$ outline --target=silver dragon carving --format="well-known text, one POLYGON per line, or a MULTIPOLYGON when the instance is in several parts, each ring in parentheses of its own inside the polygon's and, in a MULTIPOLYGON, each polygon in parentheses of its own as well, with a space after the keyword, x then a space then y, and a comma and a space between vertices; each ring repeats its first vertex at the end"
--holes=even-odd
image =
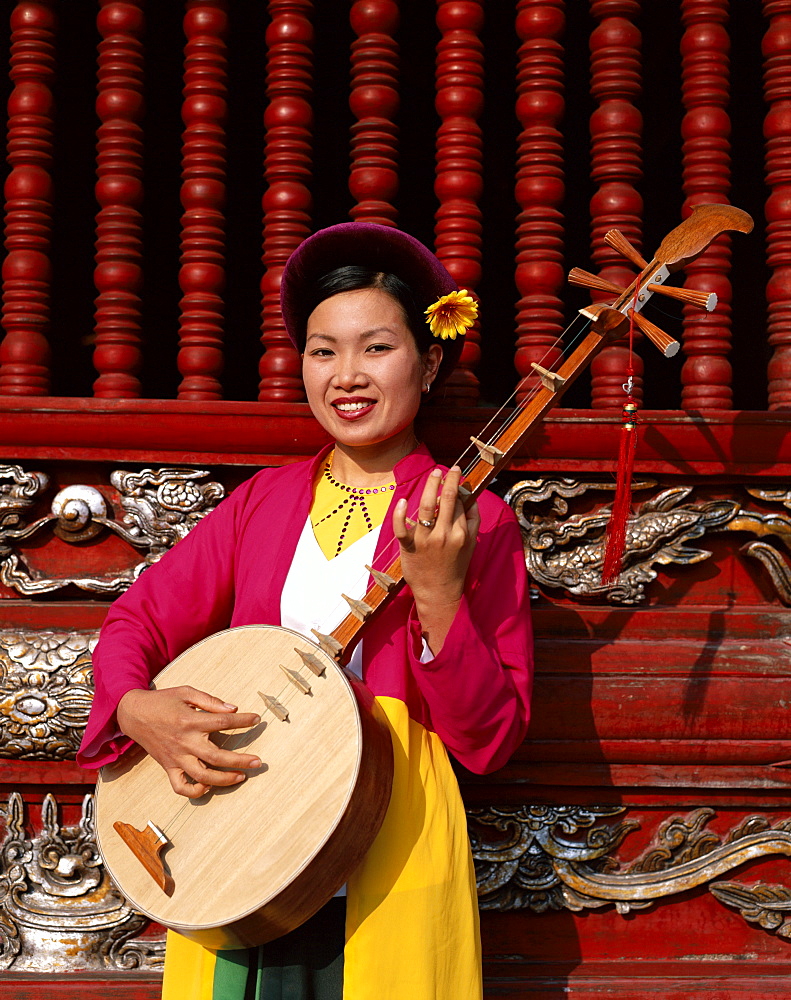
POLYGON ((26 811, 21 795, 13 791, 0 811, 5 831, 0 847, 0 968, 17 972, 57 973, 161 969, 163 963, 164 937, 136 937, 148 920, 133 909, 114 886, 102 864, 95 838, 93 795, 84 797, 80 822, 72 827, 59 824, 56 799, 48 793, 41 807, 41 831, 32 837, 26 833, 26 811))
POLYGON ((113 490, 108 490, 109 497, 93 486, 73 485, 60 490, 51 501, 48 513, 31 519, 32 507, 42 503, 49 486, 49 477, 41 472, 25 472, 19 465, 0 465, 0 582, 24 596, 36 596, 72 585, 89 592, 116 596, 127 589, 146 567, 157 561, 163 553, 186 535, 224 496, 224 488, 217 482, 198 483, 209 474, 204 470, 187 468, 145 469, 139 472, 115 471, 109 476, 113 490), (92 540, 104 531, 114 534, 144 554, 142 560, 121 572, 104 576, 85 575, 63 578, 54 578, 29 566, 18 550, 21 543, 42 534, 49 529, 62 540, 74 544, 92 540), (120 519, 112 516, 114 507, 119 508, 120 519))
POLYGON ((3 757, 31 760, 60 760, 74 757, 88 718, 93 690, 91 654, 96 642, 96 633, 11 630, 2 630, 0 634, 0 753, 3 757))
MULTIPOLYGON (((647 585, 657 578, 658 567, 671 564, 691 565, 707 559, 711 553, 689 543, 715 532, 746 532, 760 537, 745 544, 740 551, 762 562, 781 601, 791 606, 791 567, 782 550, 791 550, 791 514, 750 509, 735 499, 691 499, 694 486, 672 486, 637 504, 637 511, 627 524, 623 567, 616 582, 606 586, 601 580, 609 506, 584 513, 569 513, 569 501, 593 491, 613 491, 612 482, 553 477, 520 481, 508 491, 505 500, 513 507, 521 525, 528 572, 538 584, 548 588, 562 588, 575 597, 604 600, 612 604, 631 605, 645 600, 647 585), (763 539, 767 536, 779 540, 782 551, 763 539)), ((771 504, 780 503, 791 512, 791 491, 747 488, 746 492, 753 498, 771 504)), ((657 486, 653 479, 633 483, 635 493, 657 486)))
POLYGON ((715 810, 701 807, 687 816, 673 816, 660 826, 650 847, 632 863, 623 866, 611 854, 638 824, 629 820, 601 825, 601 821, 624 814, 624 806, 566 806, 526 805, 468 809, 468 820, 481 909, 499 910, 528 909, 536 913, 562 909, 578 911, 612 904, 623 914, 652 905, 656 901, 705 884, 719 902, 738 909, 745 918, 791 939, 791 890, 782 886, 745 886, 711 881, 749 861, 774 855, 791 857, 791 818, 772 825, 764 816, 749 816, 722 838, 707 827, 715 810))

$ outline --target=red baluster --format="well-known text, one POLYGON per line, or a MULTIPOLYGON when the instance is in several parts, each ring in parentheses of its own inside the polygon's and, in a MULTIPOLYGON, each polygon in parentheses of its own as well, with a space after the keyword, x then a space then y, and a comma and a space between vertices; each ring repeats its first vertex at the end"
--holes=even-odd
POLYGON ((258 400, 284 402, 303 400, 300 360, 285 331, 279 307, 279 290, 283 267, 290 254, 310 232, 311 197, 308 185, 311 177, 311 132, 312 54, 313 30, 309 19, 313 9, 311 0, 269 0, 270 22, 266 36, 268 51, 267 95, 270 101, 263 118, 266 130, 264 167, 267 188, 263 198, 263 259, 265 270, 261 283, 262 303, 262 340, 265 350, 259 365, 260 381, 258 400))
POLYGON ((774 410, 791 409, 791 151, 788 138, 791 133, 791 0, 764 0, 763 10, 770 23, 762 43, 765 62, 765 96, 769 108, 764 125, 766 141, 766 178, 771 192, 766 204, 768 263, 772 273, 767 288, 769 342, 774 349, 768 368, 769 409, 774 410))
POLYGON ((392 0, 356 0, 351 9, 350 22, 357 36, 351 47, 351 84, 350 107, 358 121, 352 127, 351 155, 352 159, 349 188, 356 202, 350 213, 353 219, 385 225, 394 225, 397 213, 393 203, 398 191, 397 155, 398 129, 394 121, 399 109, 398 81, 398 46, 393 36, 399 24, 398 5, 392 0))
POLYGON ((33 396, 49 394, 49 349, 45 334, 49 325, 50 245, 52 191, 50 173, 53 119, 52 84, 54 77, 54 31, 56 23, 51 0, 36 2, 18 2, 11 15, 11 44, 10 77, 15 84, 8 103, 8 162, 12 169, 5 183, 5 247, 8 252, 2 267, 3 289, 2 323, 7 335, 0 346, 0 394, 33 396))
MULTIPOLYGON (((481 278, 481 212, 479 206, 482 190, 482 139, 478 119, 483 109, 484 55, 480 34, 484 20, 482 0, 438 0, 437 23, 442 36, 437 49, 436 81, 437 85, 436 108, 441 120, 437 140, 435 192, 439 201, 435 226, 437 254, 461 288, 474 291, 481 278)), ((466 403, 475 403, 478 397, 478 381, 474 373, 480 358, 480 335, 477 323, 467 333, 460 363, 443 390, 447 397, 466 403)))
POLYGON ((222 338, 223 334, 224 234, 225 176, 226 60, 227 0, 189 0, 184 19, 184 31, 186 36, 183 117, 185 128, 183 140, 181 201, 185 211, 182 217, 181 265, 179 283, 182 291, 178 367, 183 377, 178 394, 179 399, 222 399, 222 388, 218 378, 223 368, 222 338))
POLYGON ((520 384, 519 399, 523 398, 538 382, 530 362, 552 369, 562 354, 558 342, 563 329, 563 306, 558 294, 564 282, 562 204, 564 193, 562 138, 557 126, 564 112, 563 85, 563 49, 558 40, 565 27, 564 0, 519 0, 516 21, 517 33, 522 42, 518 55, 516 112, 523 129, 518 140, 518 163, 515 193, 520 208, 517 229, 516 283, 521 296, 517 308, 516 369, 525 380, 520 384))
MULTIPOLYGON (((593 256, 601 276, 625 288, 633 278, 633 273, 618 254, 603 242, 604 234, 616 227, 639 250, 641 243, 642 199, 635 186, 642 176, 640 139, 642 131, 642 117, 635 103, 641 91, 640 32, 634 22, 640 11, 640 0, 591 0, 591 13, 601 22, 591 35, 591 93, 600 104, 591 117, 592 156, 592 176, 598 187, 591 201, 593 256)), ((623 385, 628 364, 629 347, 618 344, 604 349, 592 364, 592 407, 606 409, 620 409, 624 401, 623 385)), ((634 360, 635 377, 633 394, 639 401, 642 397, 642 360, 636 356, 634 360)))
POLYGON ((99 294, 96 300, 94 366, 100 375, 94 384, 94 395, 105 398, 126 398, 140 396, 140 384, 136 376, 141 366, 140 337, 140 292, 142 287, 141 250, 142 218, 139 210, 143 197, 142 174, 142 130, 139 124, 143 114, 143 49, 141 39, 145 27, 141 0, 101 0, 97 26, 102 39, 99 45, 97 114, 99 118, 96 197, 100 207, 97 220, 95 284, 99 294))
MULTIPOLYGON (((730 184, 730 121, 726 110, 729 94, 729 39, 725 26, 728 16, 728 0, 682 0, 682 21, 686 29, 681 42, 684 105, 687 110, 682 124, 685 203, 685 215, 697 204, 727 203, 730 184)), ((731 333, 730 313, 731 289, 728 273, 730 260, 730 237, 725 235, 716 240, 705 253, 686 268, 686 287, 716 293, 719 305, 712 314, 691 306, 685 306, 683 349, 687 357, 682 370, 682 407, 691 411, 730 408, 732 403, 732 372, 729 360, 731 333)))

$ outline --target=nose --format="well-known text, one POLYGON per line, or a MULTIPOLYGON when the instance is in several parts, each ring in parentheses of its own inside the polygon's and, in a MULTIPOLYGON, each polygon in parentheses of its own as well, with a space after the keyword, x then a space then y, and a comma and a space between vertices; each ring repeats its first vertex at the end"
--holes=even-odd
POLYGON ((369 381, 363 362, 364 354, 362 358, 357 352, 342 352, 337 355, 337 364, 334 379, 335 388, 347 391, 367 385, 369 381))

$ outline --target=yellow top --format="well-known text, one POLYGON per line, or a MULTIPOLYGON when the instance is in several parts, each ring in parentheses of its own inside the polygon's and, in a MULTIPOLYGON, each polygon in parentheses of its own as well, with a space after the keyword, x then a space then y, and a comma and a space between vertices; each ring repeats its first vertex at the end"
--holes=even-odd
POLYGON ((330 474, 333 454, 331 452, 315 483, 310 517, 315 537, 326 558, 332 559, 353 543, 382 524, 396 486, 394 482, 371 488, 355 488, 339 482, 330 474))

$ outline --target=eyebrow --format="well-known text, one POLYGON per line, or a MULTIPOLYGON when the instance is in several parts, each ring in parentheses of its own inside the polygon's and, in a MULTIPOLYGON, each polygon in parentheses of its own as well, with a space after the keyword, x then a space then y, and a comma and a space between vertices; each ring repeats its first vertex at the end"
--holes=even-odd
MULTIPOLYGON (((390 328, 383 326, 364 331, 360 336, 361 340, 372 339, 384 333, 388 333, 393 334, 394 331, 390 328)), ((336 343, 338 338, 330 334, 320 333, 314 333, 307 336, 306 340, 306 344, 312 340, 316 339, 332 343, 336 343)))

